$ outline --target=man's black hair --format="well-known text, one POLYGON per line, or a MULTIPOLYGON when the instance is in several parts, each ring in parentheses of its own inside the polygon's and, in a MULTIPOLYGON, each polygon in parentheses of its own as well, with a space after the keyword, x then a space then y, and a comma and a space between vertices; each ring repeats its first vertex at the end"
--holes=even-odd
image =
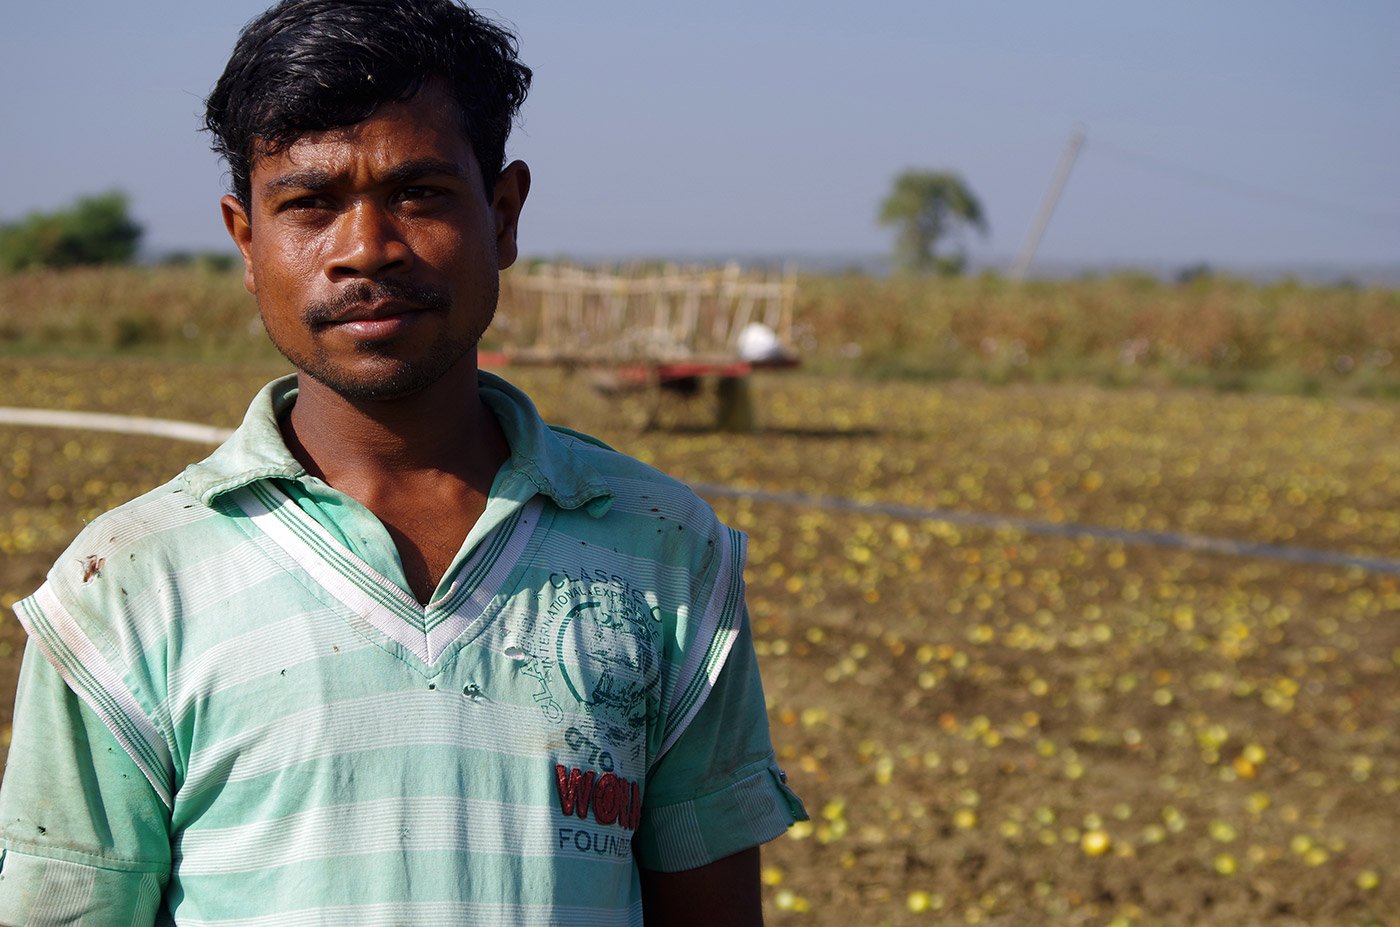
POLYGON ((234 197, 250 208, 250 176, 255 155, 283 151, 303 134, 361 123, 384 103, 409 99, 430 80, 444 80, 457 104, 488 194, 504 165, 505 144, 514 117, 529 90, 531 70, 518 61, 515 36, 455 0, 283 0, 244 26, 223 74, 206 102, 205 126, 213 137, 212 148, 228 161, 234 197))

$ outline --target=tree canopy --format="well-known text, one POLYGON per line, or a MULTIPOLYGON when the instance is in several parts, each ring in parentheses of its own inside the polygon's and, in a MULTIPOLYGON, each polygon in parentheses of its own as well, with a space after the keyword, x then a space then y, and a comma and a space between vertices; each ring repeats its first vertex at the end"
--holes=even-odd
POLYGON ((960 274, 965 266, 964 233, 969 226, 986 235, 988 228, 980 202, 957 173, 942 171, 906 170, 895 178, 891 191, 881 205, 879 224, 897 226, 894 260, 897 269, 910 272, 935 272, 947 275, 960 274), (951 242, 950 246, 939 250, 943 242, 951 242))
POLYGON ((72 207, 48 213, 33 213, 17 222, 0 225, 0 270, 11 271, 34 267, 60 268, 84 265, 130 262, 136 255, 143 229, 129 216, 126 196, 117 190, 79 199, 72 207))

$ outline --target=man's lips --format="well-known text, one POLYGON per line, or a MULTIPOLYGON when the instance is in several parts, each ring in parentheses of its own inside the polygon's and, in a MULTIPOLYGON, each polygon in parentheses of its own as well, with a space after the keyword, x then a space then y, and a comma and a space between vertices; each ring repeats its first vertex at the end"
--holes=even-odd
POLYGON ((432 310, 415 305, 393 301, 357 307, 337 316, 321 326, 321 331, 339 331, 359 339, 376 340, 396 336, 423 318, 432 310))
POLYGON ((329 326, 368 321, 381 321, 427 310, 424 307, 394 300, 383 300, 372 304, 354 306, 319 324, 329 326))

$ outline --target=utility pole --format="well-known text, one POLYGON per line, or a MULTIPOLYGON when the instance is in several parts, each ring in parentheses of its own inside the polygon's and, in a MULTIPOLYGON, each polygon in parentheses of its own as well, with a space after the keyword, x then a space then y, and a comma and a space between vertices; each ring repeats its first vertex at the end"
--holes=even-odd
POLYGON ((1038 246, 1049 223, 1076 159, 1085 140, 1085 128, 1078 124, 1073 130, 1048 194, 1041 207, 1025 245, 1012 271, 1012 279, 1019 280, 1023 279, 1031 264, 1038 246))

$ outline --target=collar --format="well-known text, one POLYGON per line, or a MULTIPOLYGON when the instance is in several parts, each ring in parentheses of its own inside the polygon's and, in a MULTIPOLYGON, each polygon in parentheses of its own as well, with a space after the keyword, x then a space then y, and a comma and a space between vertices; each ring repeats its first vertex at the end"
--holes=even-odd
MULTIPOLYGON (((599 517, 611 506, 613 492, 601 475, 576 448, 580 442, 607 449, 600 441, 563 429, 550 428, 541 420, 533 403, 524 393, 498 376, 481 371, 477 372, 481 398, 496 417, 512 451, 502 475, 519 475, 565 510, 583 507, 590 516, 599 517)), ((263 479, 305 480, 307 473, 284 444, 277 421, 296 403, 297 382, 295 373, 275 380, 262 388, 252 402, 242 422, 230 438, 205 460, 188 467, 182 476, 188 491, 209 507, 223 494, 263 479)))

